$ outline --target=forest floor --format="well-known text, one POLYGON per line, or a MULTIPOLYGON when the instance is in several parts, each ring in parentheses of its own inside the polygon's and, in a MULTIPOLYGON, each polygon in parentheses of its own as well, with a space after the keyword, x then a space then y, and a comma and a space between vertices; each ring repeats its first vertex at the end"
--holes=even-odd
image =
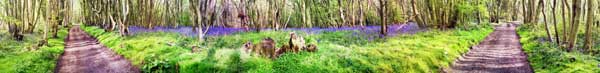
POLYGON ((60 73, 74 73, 78 72, 91 73, 139 73, 139 69, 134 66, 126 59, 120 55, 117 54, 110 49, 103 45, 98 43, 98 41, 93 37, 92 37, 79 28, 79 26, 76 26, 70 29, 69 34, 66 40, 66 45, 63 53, 58 62, 56 67, 55 72, 60 73))
MULTIPOLYGON (((334 72, 332 73, 357 72, 376 72, 374 73, 402 71, 409 73, 418 73, 439 72, 439 67, 447 67, 458 57, 463 53, 467 52, 469 48, 483 40, 487 35, 493 31, 493 27, 485 25, 480 28, 452 30, 428 30, 424 28, 420 29, 412 24, 407 25, 393 25, 399 27, 389 27, 388 31, 392 31, 387 39, 383 40, 377 39, 373 40, 369 39, 372 36, 378 36, 377 30, 375 33, 368 33, 367 30, 378 28, 366 26, 365 28, 357 27, 315 28, 287 28, 279 31, 271 30, 267 30, 259 32, 236 32, 228 34, 218 35, 212 35, 209 33, 222 33, 216 28, 210 30, 205 38, 204 43, 198 44, 197 37, 190 37, 184 32, 177 32, 174 30, 183 30, 183 26, 179 29, 175 28, 161 29, 147 29, 153 31, 146 31, 128 36, 120 36, 118 32, 108 32, 101 28, 96 26, 81 26, 83 30, 97 38, 101 43, 131 61, 131 63, 142 71, 147 72, 180 72, 184 73, 213 72, 225 72, 272 73, 282 72, 286 73, 290 72, 311 73, 334 72), (266 38, 272 38, 278 44, 285 44, 289 38, 289 32, 295 32, 300 36, 304 37, 307 44, 316 44, 319 49, 317 52, 311 52, 289 53, 283 55, 277 59, 270 59, 259 56, 254 56, 240 53, 243 45, 248 42, 257 43, 266 38), (191 52, 191 46, 199 46, 200 52, 191 52), (397 33, 397 37, 392 35, 397 33)), ((275 45, 280 48, 283 45, 275 45)))
POLYGON ((531 73, 533 72, 529 62, 528 62, 526 53, 523 52, 521 45, 519 41, 519 37, 516 32, 516 25, 511 23, 501 25, 496 25, 494 31, 486 37, 484 41, 482 41, 479 45, 471 47, 471 50, 458 59, 453 63, 451 72, 458 73, 531 73))
MULTIPOLYGON (((280 30, 287 31, 297 31, 309 33, 313 34, 318 33, 325 31, 330 31, 328 32, 337 31, 358 31, 362 33, 373 34, 379 34, 381 26, 377 25, 370 25, 366 26, 355 26, 333 27, 322 27, 300 28, 285 28, 280 30)), ((155 32, 159 31, 164 32, 173 32, 182 34, 188 36, 194 36, 198 35, 198 33, 194 31, 192 27, 188 26, 166 27, 159 26, 157 27, 150 28, 139 26, 130 26, 129 29, 129 34, 135 34, 147 32, 155 32)), ((417 24, 413 22, 408 22, 410 23, 398 24, 392 24, 388 25, 387 29, 388 35, 393 36, 405 33, 410 34, 414 34, 421 31, 425 31, 427 29, 423 29, 419 28, 417 24)), ((206 31, 206 36, 217 36, 228 35, 243 32, 246 30, 242 28, 236 28, 221 26, 210 26, 208 30, 203 30, 206 31)), ((272 30, 274 29, 265 28, 260 30, 264 31, 272 30)), ((251 30, 256 30, 254 29, 248 29, 251 30)))

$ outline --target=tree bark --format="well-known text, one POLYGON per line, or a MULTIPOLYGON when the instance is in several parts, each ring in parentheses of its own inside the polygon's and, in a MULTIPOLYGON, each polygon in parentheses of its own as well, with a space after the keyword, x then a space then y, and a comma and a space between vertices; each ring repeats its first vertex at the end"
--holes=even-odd
POLYGON ((412 10, 414 15, 412 16, 414 16, 416 20, 418 25, 421 27, 425 27, 426 23, 425 22, 421 16, 418 9, 417 8, 416 0, 412 0, 411 4, 412 6, 412 10))
POLYGON ((546 30, 547 38, 552 42, 554 42, 552 36, 550 32, 550 27, 547 22, 545 11, 544 5, 545 7, 545 2, 542 0, 539 1, 539 2, 541 9, 542 14, 544 22, 545 30, 546 30))
POLYGON ((380 7, 381 23, 382 23, 381 28, 381 35, 383 36, 387 36, 387 0, 380 0, 380 7))
POLYGON ((560 8, 562 8, 562 12, 563 28, 563 39, 561 39, 565 42, 564 43, 560 45, 566 44, 564 45, 569 44, 568 41, 569 43, 568 38, 569 38, 568 33, 570 31, 569 28, 568 28, 571 23, 569 22, 571 22, 569 18, 568 20, 567 18, 573 16, 570 14, 568 14, 568 12, 570 9, 570 7, 568 6, 570 6, 567 1, 568 0, 562 0, 562 5, 564 6, 560 8))
POLYGON ((592 35, 592 30, 593 26, 592 26, 594 22, 595 18, 595 15, 593 15, 597 12, 595 12, 596 8, 595 7, 596 3, 595 0, 588 0, 587 4, 588 6, 587 18, 586 25, 587 23, 586 28, 584 44, 584 47, 587 52, 591 52, 592 50, 592 44, 593 46, 592 40, 593 42, 592 35))
POLYGON ((555 31, 554 30, 556 40, 555 38, 556 43, 555 41, 555 43, 558 45, 562 42, 560 40, 558 27, 557 24, 558 26, 556 15, 556 8, 558 0, 557 2, 557 0, 553 0, 552 13, 554 29, 555 31))
POLYGON ((580 15, 581 11, 581 1, 579 0, 573 0, 573 7, 572 11, 573 17, 571 18, 572 24, 571 22, 572 28, 571 26, 570 32, 571 32, 569 36, 568 43, 569 43, 568 46, 567 50, 570 51, 571 51, 576 48, 576 44, 577 34, 579 28, 579 24, 581 13, 580 15))

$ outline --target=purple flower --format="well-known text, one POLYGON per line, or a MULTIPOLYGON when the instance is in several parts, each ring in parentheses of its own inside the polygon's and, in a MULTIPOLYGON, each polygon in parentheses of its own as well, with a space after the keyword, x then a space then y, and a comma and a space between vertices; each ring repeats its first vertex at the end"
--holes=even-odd
MULTIPOLYGON (((311 34, 317 34, 323 32, 348 31, 358 31, 361 33, 354 33, 351 35, 369 34, 367 35, 373 34, 378 35, 380 31, 381 31, 380 26, 356 26, 352 27, 346 26, 342 26, 344 27, 330 28, 322 28, 318 27, 304 28, 290 28, 282 29, 282 31, 298 31, 305 32, 311 34)), ((154 27, 152 28, 154 29, 149 29, 144 27, 134 26, 130 26, 129 29, 130 30, 130 34, 134 34, 146 32, 155 32, 159 31, 166 32, 170 32, 179 33, 188 36, 197 36, 198 32, 193 30, 193 28, 189 26, 167 27, 160 26, 154 27)), ((421 30, 420 29, 415 23, 409 23, 407 24, 393 24, 386 26, 389 28, 385 31, 387 31, 389 36, 392 36, 400 34, 405 33, 413 34, 421 30)), ((233 34, 239 32, 244 32, 244 28, 233 28, 222 26, 210 26, 209 30, 204 30, 206 33, 207 31, 206 36, 216 36, 233 34)), ((268 28, 262 29, 264 30, 273 30, 269 28, 268 28)))

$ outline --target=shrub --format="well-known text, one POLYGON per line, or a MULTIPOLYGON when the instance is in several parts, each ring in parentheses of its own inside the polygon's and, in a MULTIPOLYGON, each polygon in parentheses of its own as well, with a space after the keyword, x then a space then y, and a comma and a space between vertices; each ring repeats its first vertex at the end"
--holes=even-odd
POLYGON ((9 46, 7 47, 0 47, 3 49, 0 58, 0 73, 49 73, 53 72, 56 65, 56 63, 60 56, 63 52, 64 46, 64 39, 67 35, 68 32, 67 29, 60 29, 58 33, 58 38, 52 38, 48 39, 47 45, 36 48, 38 49, 33 49, 41 39, 37 39, 33 36, 29 37, 24 41, 16 41, 4 38, 0 39, 4 43, 0 45, 1 46, 9 46), (12 49, 10 50, 3 50, 5 49, 12 49))
POLYGON ((577 52, 566 52, 565 50, 558 48, 560 46, 555 45, 551 42, 546 42, 548 41, 543 40, 545 35, 542 31, 534 31, 537 30, 541 30, 541 28, 523 27, 518 28, 518 32, 521 37, 521 43, 523 44, 523 48, 526 53, 528 53, 528 59, 532 66, 535 71, 541 73, 557 73, 555 72, 562 73, 600 73, 600 68, 597 67, 600 63, 600 59, 591 55, 577 52))

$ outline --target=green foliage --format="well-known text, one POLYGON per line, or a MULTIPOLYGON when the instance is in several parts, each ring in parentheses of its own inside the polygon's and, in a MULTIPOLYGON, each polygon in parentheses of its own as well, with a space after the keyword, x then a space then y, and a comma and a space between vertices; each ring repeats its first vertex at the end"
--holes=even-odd
POLYGON ((482 19, 481 22, 485 22, 482 20, 485 19, 489 18, 489 13, 486 5, 487 1, 483 0, 485 1, 470 2, 472 1, 459 1, 455 8, 453 9, 456 9, 458 13, 457 14, 459 15, 457 15, 459 19, 457 20, 458 24, 465 24, 461 26, 469 27, 469 24, 473 23, 471 22, 476 22, 477 19, 480 18, 482 19), (480 3, 477 3, 478 2, 480 3), (482 16, 479 16, 480 15, 482 16))
POLYGON ((308 53, 304 52, 297 54, 287 54, 275 61, 275 69, 279 72, 316 72, 314 71, 323 72, 437 72, 436 70, 442 67, 447 67, 450 62, 451 62, 462 53, 466 52, 469 46, 477 43, 478 39, 483 39, 487 33, 492 31, 488 29, 482 29, 475 31, 454 31, 458 33, 442 32, 420 33, 415 35, 401 36, 388 39, 390 41, 384 42, 370 42, 375 44, 361 45, 356 44, 348 46, 344 46, 337 44, 332 44, 324 42, 323 43, 319 43, 320 51, 316 53, 308 53), (464 38, 465 40, 456 41, 443 39, 434 39, 437 38, 464 38), (446 45, 448 44, 458 44, 456 45, 446 45))
POLYGON ((368 36, 357 35, 354 31, 347 31, 325 32, 314 34, 309 34, 297 31, 271 31, 239 33, 225 36, 212 36, 206 37, 206 44, 192 44, 195 38, 182 36, 172 33, 145 33, 122 37, 114 37, 118 34, 112 34, 95 27, 85 27, 85 30, 91 34, 98 37, 103 44, 112 44, 111 41, 121 41, 114 45, 107 45, 133 62, 137 66, 146 72, 181 72, 185 73, 208 72, 236 72, 265 73, 282 72, 286 73, 307 72, 407 72, 411 73, 420 72, 438 72, 438 69, 446 67, 456 58, 468 50, 468 47, 474 45, 492 31, 490 28, 486 28, 467 30, 437 31, 419 33, 412 35, 403 35, 388 38, 387 41, 369 41, 368 36), (270 37, 276 41, 278 47, 287 42, 289 32, 296 32, 305 38, 307 42, 317 44, 319 48, 319 52, 313 52, 287 53, 277 59, 272 60, 267 58, 250 55, 246 53, 241 52, 239 48, 246 42, 250 41, 256 44, 263 38, 270 37), (201 51, 196 53, 191 53, 188 45, 195 45, 200 46, 201 51), (177 46, 168 46, 169 43, 175 44, 177 46), (111 38, 102 36, 113 36, 111 38), (111 39, 113 38, 123 38, 121 39, 111 39), (449 38, 447 39, 438 39, 440 38, 449 38))
MULTIPOLYGON (((24 41, 16 41, 9 38, 1 38, 2 43, 0 43, 0 57, 0 73, 52 73, 56 65, 56 62, 60 56, 63 52, 64 46, 64 39, 68 33, 67 29, 61 29, 58 33, 58 38, 50 38, 47 45, 41 47, 37 47, 37 43, 41 40, 34 37, 35 35, 28 36, 24 41)), ((4 35, 1 36, 4 37, 4 35)))
POLYGON ((366 34, 361 34, 357 33, 360 31, 346 31, 326 32, 322 32, 318 34, 309 34, 302 32, 298 31, 266 31, 262 32, 254 32, 240 33, 232 35, 222 36, 210 36, 206 38, 206 41, 210 41, 205 45, 214 48, 238 48, 242 46, 241 44, 243 44, 247 42, 251 42, 255 44, 260 43, 261 40, 268 37, 271 38, 276 41, 277 45, 277 46, 281 46, 281 44, 289 43, 288 42, 289 38, 289 34, 290 32, 294 32, 297 34, 295 35, 303 36, 306 42, 308 43, 312 43, 316 44, 317 42, 324 43, 328 43, 344 45, 346 45, 367 44, 369 40, 367 37, 373 37, 375 36, 370 36, 366 34), (353 40, 347 40, 349 39, 355 39, 353 40))
POLYGON ((482 1, 477 1, 480 3, 475 2, 476 4, 474 5, 476 10, 476 11, 480 13, 482 18, 488 18, 490 17, 489 14, 490 13, 486 3, 488 3, 492 0, 480 0, 482 1))
POLYGON ((83 29, 91 35, 95 37, 104 45, 112 49, 119 54, 123 55, 125 57, 129 60, 136 66, 141 69, 145 72, 172 72, 177 71, 177 62, 179 62, 180 57, 187 57, 185 56, 179 56, 183 53, 189 53, 190 48, 183 46, 179 46, 182 44, 188 44, 185 42, 181 42, 188 39, 183 39, 181 35, 176 34, 172 33, 146 33, 138 34, 128 37, 120 37, 119 33, 109 32, 105 32, 104 30, 97 27, 82 26, 83 29))
POLYGON ((577 52, 566 52, 566 50, 558 48, 559 47, 551 42, 544 41, 546 34, 541 31, 535 31, 538 30, 542 30, 542 28, 522 27, 517 31, 521 37, 521 42, 523 46, 524 51, 528 53, 528 57, 529 61, 536 72, 543 73, 596 73, 600 72, 600 68, 597 67, 600 63, 600 59, 591 55, 577 52))
MULTIPOLYGON (((273 36, 276 35, 289 35, 289 32, 281 31, 283 32, 277 32, 265 31, 263 32, 256 32, 240 33, 235 35, 219 36, 211 36, 206 38, 207 43, 208 45, 206 46, 213 45, 210 47, 219 48, 237 48, 241 47, 241 44, 243 44, 247 42, 258 43, 263 39, 268 37, 274 39, 278 45, 280 44, 287 43, 282 41, 288 41, 286 40, 290 37, 284 36, 273 36)), ((302 33, 298 33, 298 35, 307 35, 303 33, 302 33)))
POLYGON ((477 12, 478 12, 476 5, 471 4, 468 2, 462 2, 456 7, 457 9, 459 14, 467 15, 474 14, 477 12))
POLYGON ((308 38, 307 37, 308 41, 312 41, 313 39, 317 41, 320 41, 320 43, 324 43, 337 44, 345 46, 354 45, 361 45, 369 44, 369 41, 374 39, 374 37, 378 37, 378 35, 372 34, 368 34, 360 33, 360 31, 338 31, 334 32, 323 32, 318 35, 317 35, 312 38, 308 38))
MULTIPOLYGON (((347 26, 351 25, 343 23, 344 19, 342 19, 342 14, 339 12, 343 12, 346 23, 353 22, 363 21, 369 24, 380 24, 380 15, 378 14, 376 5, 372 2, 362 1, 338 0, 292 0, 291 2, 294 4, 293 9, 283 11, 285 12, 289 12, 290 19, 288 27, 328 27, 347 26), (302 4, 306 4, 306 9, 307 23, 303 23, 303 13, 302 8, 303 10, 302 4), (362 8, 364 15, 360 14, 358 10, 362 8), (357 18, 361 16, 364 16, 364 19, 357 18), (353 16, 357 17, 353 19, 350 18, 353 16), (361 6, 358 5, 363 5, 361 6)), ((402 21, 404 17, 400 15, 402 13, 399 8, 396 4, 389 4, 394 5, 391 9, 389 14, 394 17, 388 18, 394 22, 398 22, 402 21)), ((284 19, 279 20, 287 20, 287 17, 284 17, 284 19)), ((287 14, 283 16, 288 16, 287 14)))
POLYGON ((338 10, 336 6, 339 4, 336 2, 331 2, 336 0, 311 0, 313 1, 308 1, 308 6, 312 7, 310 8, 311 18, 314 23, 312 24, 321 24, 320 26, 328 25, 332 25, 335 24, 331 22, 336 22, 340 19, 337 14, 336 16, 331 16, 338 13, 336 11, 338 10))
POLYGON ((366 20, 365 18, 366 21, 363 21, 367 24, 381 24, 381 18, 379 14, 380 13, 378 13, 376 8, 368 8, 365 12, 365 16, 366 20))
MULTIPOLYGON (((390 0, 389 3, 389 11, 390 19, 389 17, 390 22, 395 23, 400 23, 405 22, 405 19, 403 18, 407 18, 409 17, 404 17, 403 13, 404 15, 404 13, 401 8, 402 8, 402 5, 400 5, 398 0, 390 0)), ((408 8, 407 6, 406 8, 408 8)))
POLYGON ((458 57, 463 53, 467 51, 469 47, 476 44, 484 38, 487 34, 492 31, 489 29, 477 29, 479 30, 467 31, 458 30, 451 32, 441 32, 437 31, 417 34, 417 35, 406 36, 402 36, 390 39, 388 42, 381 43, 370 46, 365 49, 359 49, 357 53, 359 54, 357 58, 351 58, 352 64, 350 65, 359 66, 354 69, 366 69, 367 71, 386 72, 396 72, 400 71, 405 72, 415 72, 419 73, 428 72, 438 72, 438 69, 446 67, 458 57), (447 38, 445 39, 438 39, 440 38, 447 38))
POLYGON ((179 25, 188 26, 192 26, 193 24, 192 25, 191 14, 189 12, 185 12, 185 13, 179 15, 179 19, 178 17, 177 21, 179 25))

